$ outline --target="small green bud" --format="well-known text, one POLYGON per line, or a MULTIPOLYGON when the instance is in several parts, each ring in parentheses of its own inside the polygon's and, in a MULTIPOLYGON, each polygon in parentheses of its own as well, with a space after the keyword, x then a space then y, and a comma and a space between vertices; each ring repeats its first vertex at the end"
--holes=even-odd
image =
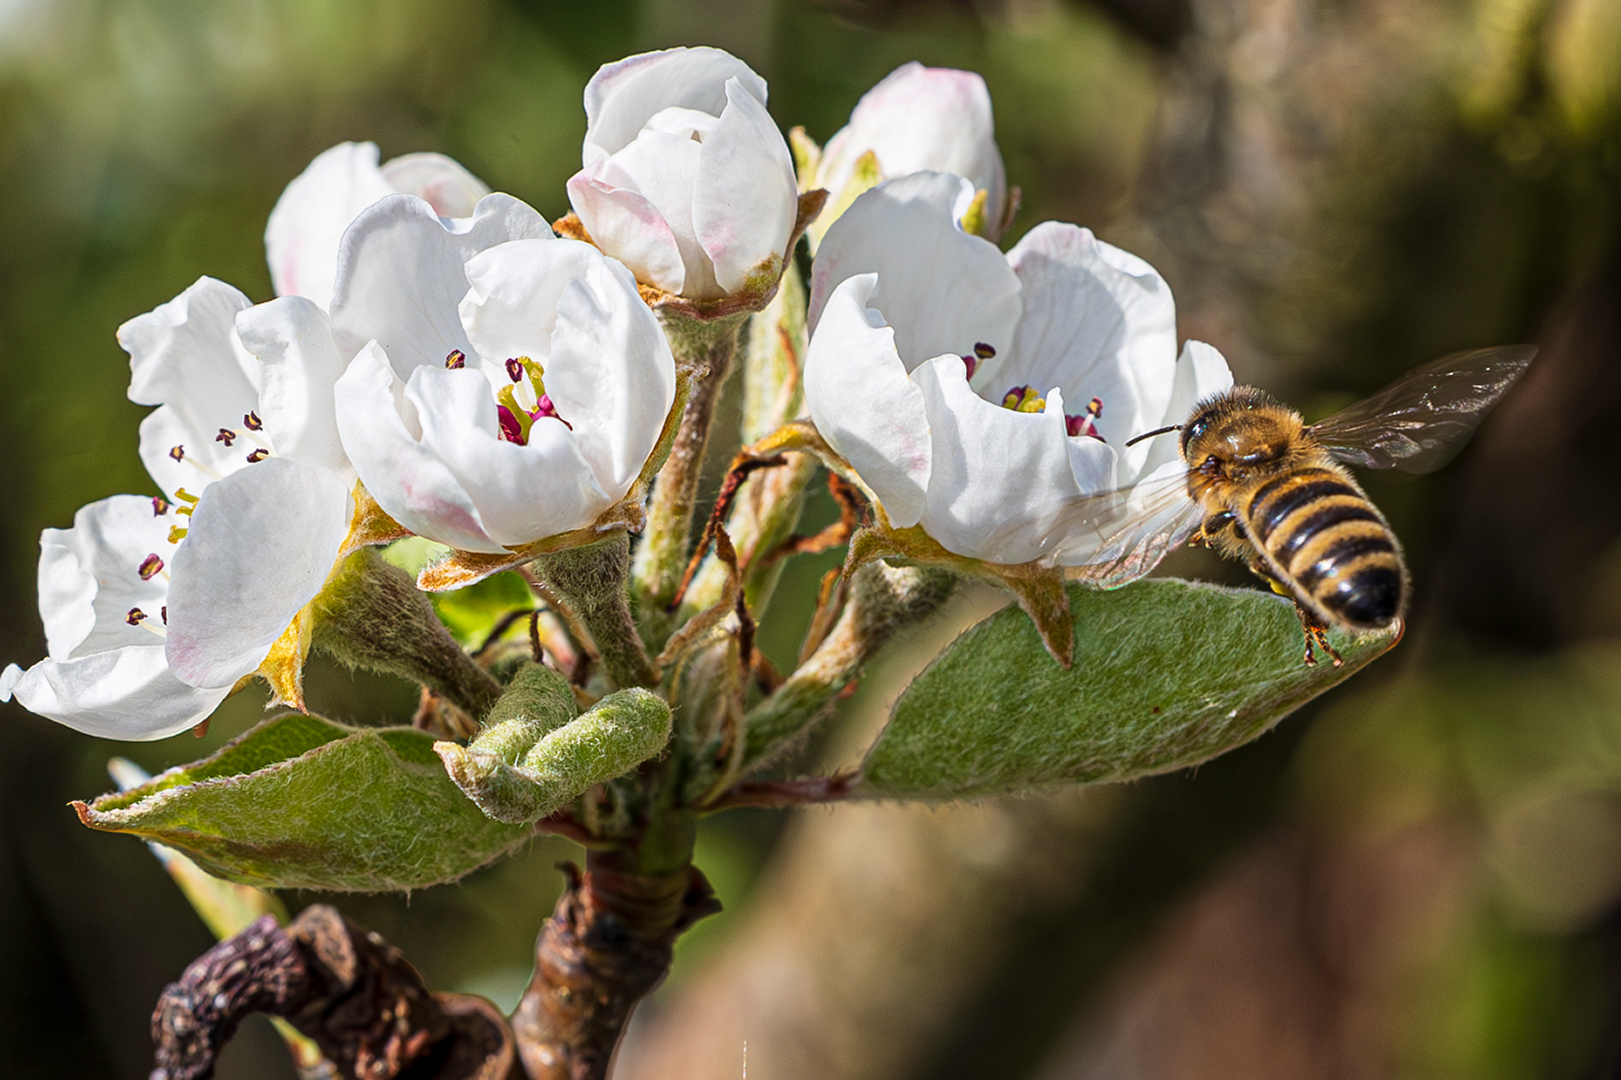
MULTIPOLYGON (((537 665, 522 671, 491 716, 503 715, 466 748, 447 741, 434 745, 452 780, 490 819, 519 825, 540 820, 573 801, 593 786, 617 778, 658 753, 669 739, 672 715, 668 704, 654 693, 636 687, 608 695, 588 712, 558 725, 554 722, 562 713, 558 699, 536 670, 547 671, 537 665), (511 764, 521 752, 521 764, 511 764)), ((553 675, 569 695, 568 710, 574 706, 566 683, 553 675)))

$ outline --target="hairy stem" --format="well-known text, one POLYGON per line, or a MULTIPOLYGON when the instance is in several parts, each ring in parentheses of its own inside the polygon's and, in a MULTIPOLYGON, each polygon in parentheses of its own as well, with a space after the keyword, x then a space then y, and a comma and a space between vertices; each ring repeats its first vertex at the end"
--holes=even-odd
POLYGON ((437 617, 427 596, 418 590, 409 574, 383 560, 374 548, 365 548, 348 557, 314 602, 315 616, 314 645, 347 665, 400 675, 426 686, 476 720, 482 718, 503 692, 500 684, 457 644, 437 617))
POLYGON ((676 595, 686 563, 695 502, 714 413, 734 358, 742 321, 734 318, 695 328, 666 326, 680 366, 707 372, 693 387, 668 457, 655 479, 644 535, 636 556, 635 577, 642 618, 652 644, 660 645, 673 626, 666 609, 676 595))
POLYGON ((628 603, 627 586, 630 564, 628 534, 618 530, 603 542, 542 556, 533 563, 535 573, 571 610, 594 639, 609 677, 621 688, 656 685, 660 674, 651 661, 636 628, 628 603))

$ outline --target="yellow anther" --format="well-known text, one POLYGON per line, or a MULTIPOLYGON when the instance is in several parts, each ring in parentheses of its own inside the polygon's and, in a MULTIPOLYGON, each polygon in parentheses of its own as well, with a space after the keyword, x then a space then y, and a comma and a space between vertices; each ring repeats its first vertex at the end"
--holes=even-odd
POLYGON ((1045 399, 1038 394, 1032 386, 1014 387, 1006 393, 1002 401, 1003 407, 1014 411, 1026 413, 1038 413, 1044 411, 1046 404, 1045 399))

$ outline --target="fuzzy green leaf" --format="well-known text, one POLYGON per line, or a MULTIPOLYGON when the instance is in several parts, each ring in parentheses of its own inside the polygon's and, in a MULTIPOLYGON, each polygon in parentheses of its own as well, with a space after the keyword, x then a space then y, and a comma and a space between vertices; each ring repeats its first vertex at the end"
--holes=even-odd
POLYGON ((1054 664, 1030 620, 1014 606, 999 612, 959 636, 904 692, 864 764, 863 793, 884 797, 946 799, 1026 792, 1072 784, 1127 780, 1198 764, 1253 739, 1305 702, 1345 679, 1391 647, 1400 634, 1396 629, 1360 637, 1332 634, 1345 666, 1304 665, 1302 629, 1288 601, 1260 592, 1162 578, 1107 592, 1069 585, 1076 639, 1072 669, 1054 664))
POLYGON ((429 734, 406 728, 356 730, 317 717, 293 714, 264 722, 207 759, 164 774, 136 788, 75 805, 83 822, 94 829, 130 833, 182 850, 208 872, 233 881, 259 886, 351 891, 410 890, 457 879, 531 836, 532 830, 491 821, 463 796, 445 773, 429 734))

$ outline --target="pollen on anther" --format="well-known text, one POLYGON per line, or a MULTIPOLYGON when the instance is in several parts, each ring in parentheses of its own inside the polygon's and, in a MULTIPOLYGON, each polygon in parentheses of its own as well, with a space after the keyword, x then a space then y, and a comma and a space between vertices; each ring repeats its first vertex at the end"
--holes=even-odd
POLYGON ((258 448, 249 453, 245 459, 250 463, 256 463, 263 460, 269 456, 269 452, 262 448, 258 448))
POLYGON ((151 501, 153 510, 154 517, 164 515, 170 508, 170 504, 160 496, 153 496, 151 501))
POLYGON ((238 435, 235 431, 222 427, 218 429, 218 433, 215 438, 215 442, 223 442, 227 448, 232 446, 238 435))
POLYGON ((183 444, 172 447, 168 452, 168 456, 173 460, 177 462, 182 461, 185 457, 185 450, 183 444))
POLYGON ((151 553, 139 564, 138 573, 142 580, 149 580, 164 569, 164 561, 155 553, 151 553))
POLYGON ((464 368, 466 358, 464 352, 458 349, 447 354, 445 362, 446 369, 451 370, 460 369, 464 368))
POLYGON ((132 607, 126 614, 125 620, 128 625, 134 626, 138 625, 148 617, 139 607, 132 607))
POLYGON ((258 431, 262 429, 262 421, 255 411, 251 411, 244 415, 243 420, 244 426, 248 429, 254 431, 258 431))

